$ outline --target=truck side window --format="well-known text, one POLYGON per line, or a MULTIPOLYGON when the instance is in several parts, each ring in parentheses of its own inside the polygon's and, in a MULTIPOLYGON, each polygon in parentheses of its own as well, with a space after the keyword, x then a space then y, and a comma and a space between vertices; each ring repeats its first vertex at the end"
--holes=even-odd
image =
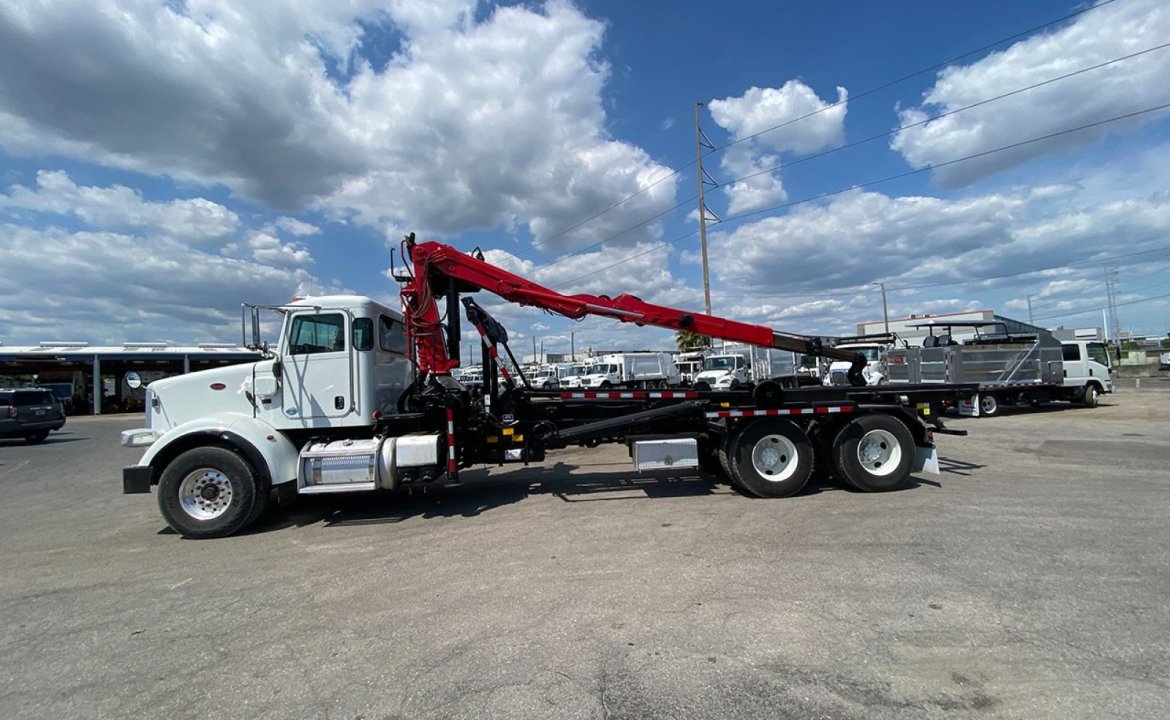
POLYGON ((293 320, 289 337, 289 348, 291 354, 307 354, 340 351, 345 350, 345 323, 343 314, 298 315, 293 320))
POLYGON ((1066 344, 1062 346, 1063 354, 1063 361, 1078 361, 1081 359, 1080 354, 1080 346, 1073 344, 1066 344))
POLYGON ((382 315, 379 320, 379 347, 385 351, 401 354, 407 354, 407 344, 403 324, 388 316, 382 315))
POLYGON ((1087 346, 1089 358, 1107 367, 1111 367, 1110 357, 1107 349, 1105 345, 1100 343, 1092 343, 1087 346))
POLYGON ((371 319, 367 318, 356 318, 353 323, 353 344, 355 349, 359 351, 367 351, 373 349, 373 323, 371 319))

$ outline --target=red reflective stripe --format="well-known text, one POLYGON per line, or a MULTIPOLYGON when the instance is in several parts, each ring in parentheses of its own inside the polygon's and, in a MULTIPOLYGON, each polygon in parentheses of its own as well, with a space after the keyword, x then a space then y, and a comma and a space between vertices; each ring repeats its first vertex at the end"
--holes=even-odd
POLYGON ((705 413, 706 418, 727 418, 773 416, 807 415, 812 414, 844 413, 853 412, 853 406, 820 406, 813 408, 769 409, 753 409, 718 411, 705 413))

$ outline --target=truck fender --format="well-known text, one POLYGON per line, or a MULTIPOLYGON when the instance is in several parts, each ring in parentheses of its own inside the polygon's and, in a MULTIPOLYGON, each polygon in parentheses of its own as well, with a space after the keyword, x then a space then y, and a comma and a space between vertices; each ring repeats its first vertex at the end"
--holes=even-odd
POLYGON ((138 465, 148 465, 154 469, 153 478, 154 484, 168 464, 181 453, 192 448, 211 444, 226 445, 234 448, 248 459, 260 478, 276 485, 297 480, 299 451, 285 436, 266 423, 246 415, 223 413, 206 416, 178 425, 167 432, 149 447, 138 465))

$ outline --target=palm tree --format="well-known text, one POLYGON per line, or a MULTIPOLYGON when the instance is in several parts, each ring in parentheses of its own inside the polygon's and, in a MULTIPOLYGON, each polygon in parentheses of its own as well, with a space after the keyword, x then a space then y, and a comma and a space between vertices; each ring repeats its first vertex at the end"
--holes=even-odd
POLYGON ((712 343, 711 337, 689 331, 680 330, 676 332, 676 345, 679 351, 694 350, 692 349, 710 347, 712 343))

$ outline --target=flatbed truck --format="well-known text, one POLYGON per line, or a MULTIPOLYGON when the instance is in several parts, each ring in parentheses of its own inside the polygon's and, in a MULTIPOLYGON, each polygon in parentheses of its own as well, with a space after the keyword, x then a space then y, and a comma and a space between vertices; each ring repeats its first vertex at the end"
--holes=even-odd
POLYGON ((407 267, 393 273, 401 283, 402 312, 360 295, 305 298, 282 306, 244 306, 245 343, 265 351, 264 360, 159 380, 146 388, 146 426, 122 433, 122 445, 146 448, 137 464, 123 469, 123 493, 156 493, 162 517, 175 531, 192 538, 223 537, 248 526, 274 501, 287 502, 299 496, 411 488, 439 482, 458 485, 461 471, 483 465, 539 462, 559 448, 626 443, 637 470, 708 468, 755 497, 785 497, 801 491, 817 466, 859 491, 885 491, 901 486, 914 471, 939 472, 933 433, 949 432, 932 408, 974 395, 975 385, 866 386, 862 373, 865 357, 824 346, 816 339, 776 332, 769 328, 652 304, 632 296, 562 295, 444 244, 416 241, 412 233, 401 244, 407 267), (710 391, 671 389, 538 390, 501 363, 500 349, 511 357, 506 329, 470 296, 480 290, 575 319, 593 315, 851 362, 851 386, 787 387, 769 380, 745 389, 710 391), (474 392, 451 375, 460 364, 461 317, 480 333, 484 388, 474 392), (265 309, 283 315, 279 340, 272 349, 261 342, 259 327, 265 309))
POLYGON ((1040 405, 1053 401, 1065 401, 1095 408, 1101 395, 1113 392, 1112 363, 1105 343, 1085 340, 1060 340, 1045 329, 1007 320, 983 321, 935 321, 914 326, 930 329, 921 347, 894 348, 887 353, 887 365, 890 383, 931 384, 976 383, 978 396, 958 405, 961 413, 975 417, 996 415, 1003 405, 1040 405), (953 337, 961 331, 973 336, 961 341, 953 337))

